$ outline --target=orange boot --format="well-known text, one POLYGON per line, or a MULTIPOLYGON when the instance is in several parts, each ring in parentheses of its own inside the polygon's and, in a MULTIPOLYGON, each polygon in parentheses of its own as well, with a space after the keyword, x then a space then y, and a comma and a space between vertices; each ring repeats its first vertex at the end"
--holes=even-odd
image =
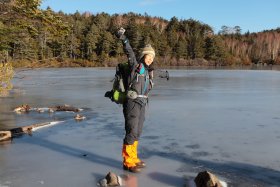
POLYGON ((133 145, 123 144, 122 157, 123 155, 123 168, 124 170, 128 170, 128 171, 136 173, 141 171, 140 167, 137 166, 135 162, 135 158, 137 157, 135 154, 135 146, 133 145))
POLYGON ((145 162, 141 161, 138 157, 138 141, 135 141, 133 145, 134 146, 133 150, 134 152, 133 156, 134 154, 134 162, 136 165, 137 166, 140 168, 142 168, 146 167, 146 166, 145 162))

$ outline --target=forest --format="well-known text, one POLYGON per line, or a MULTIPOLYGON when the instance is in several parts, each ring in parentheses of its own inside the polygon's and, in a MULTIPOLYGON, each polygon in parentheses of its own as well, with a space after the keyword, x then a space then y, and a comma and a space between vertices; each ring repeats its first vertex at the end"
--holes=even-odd
POLYGON ((11 62, 13 67, 92 67, 101 66, 103 67, 114 66, 119 62, 127 61, 121 43, 117 38, 115 34, 118 28, 123 27, 126 29, 126 34, 137 54, 145 44, 150 43, 156 50, 156 54, 155 64, 158 66, 239 66, 255 64, 280 64, 280 28, 256 33, 249 33, 241 34, 241 28, 238 26, 232 27, 223 26, 218 33, 214 33, 213 28, 209 25, 193 19, 181 20, 175 17, 168 20, 158 17, 152 17, 146 14, 142 15, 134 13, 117 14, 111 15, 104 13, 77 12, 73 14, 66 14, 62 12, 54 12, 50 7, 45 10, 40 9, 41 0, 1 0, 0 5, 0 59, 2 63, 11 62))

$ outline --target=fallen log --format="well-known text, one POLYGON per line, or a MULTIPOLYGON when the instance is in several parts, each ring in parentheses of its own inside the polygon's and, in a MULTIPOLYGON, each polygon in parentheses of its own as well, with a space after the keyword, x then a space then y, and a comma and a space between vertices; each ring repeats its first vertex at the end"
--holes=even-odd
POLYGON ((56 111, 76 112, 75 113, 82 111, 80 110, 83 110, 69 105, 60 105, 52 107, 42 108, 33 108, 28 105, 29 104, 25 104, 20 106, 19 106, 15 108, 14 109, 13 111, 17 113, 26 113, 32 111, 36 111, 40 113, 47 111, 51 113, 55 112, 56 111))
POLYGON ((60 106, 50 107, 50 109, 52 109, 54 111, 67 111, 78 112, 81 110, 78 108, 76 108, 72 106, 67 105, 64 105, 60 106))
POLYGON ((24 134, 31 134, 33 129, 49 125, 51 125, 51 122, 47 122, 43 123, 36 124, 20 127, 19 127, 4 131, 0 131, 0 142, 3 141, 5 141, 24 134))
POLYGON ((11 131, 0 131, 0 142, 3 141, 5 141, 11 139, 12 136, 11 131))
POLYGON ((27 133, 27 134, 31 134, 32 133, 32 129, 44 126, 50 125, 52 123, 50 122, 44 122, 46 123, 42 123, 30 125, 21 127, 14 128, 10 130, 12 134, 12 138, 13 137, 27 133))
POLYGON ((19 106, 14 109, 14 112, 20 113, 23 112, 29 112, 31 108, 28 104, 24 104, 24 105, 19 106))

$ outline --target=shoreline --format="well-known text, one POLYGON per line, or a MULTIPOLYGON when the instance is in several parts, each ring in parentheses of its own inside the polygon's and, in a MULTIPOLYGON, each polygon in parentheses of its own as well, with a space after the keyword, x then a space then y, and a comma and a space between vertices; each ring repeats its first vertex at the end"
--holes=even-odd
MULTIPOLYGON (((244 66, 240 67, 236 66, 217 66, 219 67, 213 66, 163 66, 155 67, 156 71, 157 69, 161 70, 160 69, 166 70, 164 69, 171 70, 259 70, 270 71, 268 70, 275 71, 280 71, 280 65, 266 66, 260 66, 253 65, 249 66, 244 66)), ((101 66, 98 66, 94 67, 38 67, 34 68, 26 67, 20 67, 14 68, 16 74, 17 73, 24 71, 36 70, 43 69, 79 69, 83 68, 88 69, 92 68, 99 69, 111 69, 115 70, 115 66, 107 67, 101 66)))

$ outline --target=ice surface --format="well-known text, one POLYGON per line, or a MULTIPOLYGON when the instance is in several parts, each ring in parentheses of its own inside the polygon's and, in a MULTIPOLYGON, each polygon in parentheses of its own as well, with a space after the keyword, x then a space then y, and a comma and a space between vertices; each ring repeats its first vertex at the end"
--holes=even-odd
MULTIPOLYGON (((208 170, 216 175, 230 186, 238 187, 257 186, 280 186, 280 151, 279 147, 280 141, 280 75, 279 71, 219 70, 170 70, 170 80, 155 79, 155 88, 151 94, 142 136, 140 140, 139 149, 140 157, 149 165, 139 174, 131 174, 131 186, 137 187, 172 186, 183 186, 194 179, 200 171, 208 170)), ((49 121, 63 121, 55 125, 37 130, 30 136, 26 135, 18 138, 14 138, 12 142, 0 145, 0 186, 18 187, 59 186, 75 187, 79 186, 92 187, 110 171, 120 175, 125 173, 122 169, 122 160, 121 153, 124 130, 122 108, 104 97, 104 93, 111 89, 111 83, 114 73, 114 69, 45 69, 26 71, 22 71, 19 76, 24 78, 14 80, 15 90, 9 98, 0 98, 0 126, 5 129, 49 121), (35 108, 47 108, 52 106, 68 104, 84 110, 79 112, 87 118, 82 121, 74 121, 75 113, 57 112, 53 113, 32 111, 28 113, 17 114, 12 112, 13 108, 22 104, 28 104, 35 108)))

